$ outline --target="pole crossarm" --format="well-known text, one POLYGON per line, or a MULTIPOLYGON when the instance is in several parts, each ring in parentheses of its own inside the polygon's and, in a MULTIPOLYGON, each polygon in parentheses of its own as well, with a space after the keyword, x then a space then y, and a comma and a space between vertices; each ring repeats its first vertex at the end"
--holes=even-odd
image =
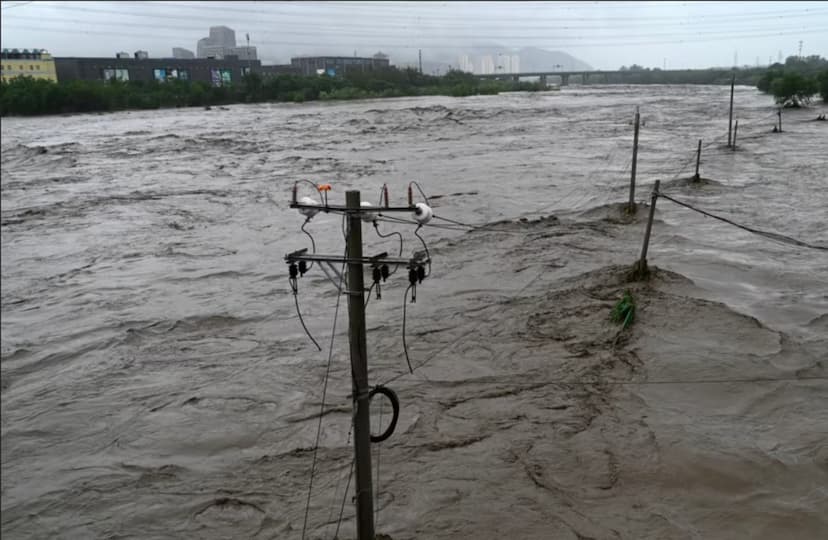
POLYGON ((355 208, 350 208, 346 206, 338 205, 313 205, 298 203, 291 203, 289 208, 298 209, 311 209, 327 213, 333 212, 347 214, 371 214, 391 212, 414 212, 418 209, 414 206, 398 207, 388 207, 374 206, 355 208))
POLYGON ((306 254, 304 249, 299 251, 285 255, 286 262, 290 263, 299 261, 337 263, 373 265, 383 264, 396 265, 415 265, 426 264, 431 260, 423 256, 416 256, 411 258, 395 257, 388 257, 386 252, 372 257, 344 257, 340 255, 306 254))

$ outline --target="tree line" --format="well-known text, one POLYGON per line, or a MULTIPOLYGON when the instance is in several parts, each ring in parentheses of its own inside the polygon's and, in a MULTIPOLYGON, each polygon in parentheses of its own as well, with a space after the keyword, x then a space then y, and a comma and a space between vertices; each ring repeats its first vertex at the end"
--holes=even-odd
POLYGON ((787 107, 801 107, 809 104, 811 99, 814 95, 819 94, 824 103, 828 103, 828 60, 817 55, 801 58, 793 56, 787 58, 784 64, 777 63, 769 67, 756 84, 757 88, 765 93, 772 94, 778 104, 787 107))
POLYGON ((539 83, 507 81, 481 81, 469 73, 453 71, 441 76, 425 75, 414 69, 398 69, 393 67, 385 70, 351 73, 341 77, 285 75, 263 77, 256 73, 248 74, 238 83, 220 86, 215 86, 199 81, 170 80, 166 81, 93 81, 77 80, 60 82, 22 77, 0 83, 0 115, 37 115, 220 105, 237 103, 280 102, 299 102, 319 100, 339 100, 430 95, 466 96, 495 94, 507 91, 536 91, 541 89, 539 83))

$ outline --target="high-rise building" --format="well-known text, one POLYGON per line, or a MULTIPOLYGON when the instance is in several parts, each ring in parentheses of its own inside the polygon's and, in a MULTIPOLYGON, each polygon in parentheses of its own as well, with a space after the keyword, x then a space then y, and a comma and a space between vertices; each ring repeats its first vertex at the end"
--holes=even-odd
POLYGON ((482 57, 481 62, 481 69, 480 74, 495 74, 495 65, 492 56, 487 55, 482 57))
POLYGON ((473 64, 468 55, 464 54, 458 57, 458 70, 466 72, 474 72, 474 68, 473 64))
POLYGON ((216 27, 211 27, 209 37, 203 38, 198 41, 196 55, 199 58, 208 58, 223 59, 229 56, 234 56, 246 60, 253 60, 257 59, 257 52, 256 47, 240 46, 236 46, 235 30, 224 26, 218 26, 216 27))
POLYGON ((179 47, 173 47, 172 52, 173 58, 184 59, 191 58, 195 58, 195 54, 191 51, 187 49, 179 47))
POLYGON ((518 55, 512 55, 510 64, 511 68, 511 73, 520 73, 520 56, 518 55))
POLYGON ((225 26, 217 26, 215 27, 210 27, 209 34, 209 38, 212 45, 220 45, 228 48, 236 46, 235 30, 225 26))

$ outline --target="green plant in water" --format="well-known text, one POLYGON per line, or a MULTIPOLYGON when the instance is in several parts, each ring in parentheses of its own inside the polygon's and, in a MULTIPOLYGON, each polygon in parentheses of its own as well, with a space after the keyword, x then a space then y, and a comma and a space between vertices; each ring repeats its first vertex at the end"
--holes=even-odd
POLYGON ((619 323, 623 323, 623 329, 625 329, 634 322, 635 312, 636 306, 633 298, 630 292, 626 291, 620 300, 615 305, 611 313, 611 318, 613 322, 619 323))

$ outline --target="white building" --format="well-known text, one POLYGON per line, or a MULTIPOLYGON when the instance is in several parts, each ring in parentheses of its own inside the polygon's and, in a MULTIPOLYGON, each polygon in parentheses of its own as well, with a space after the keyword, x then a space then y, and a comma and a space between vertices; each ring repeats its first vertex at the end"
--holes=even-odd
POLYGON ((471 60, 468 55, 465 54, 458 57, 458 70, 466 72, 474 72, 474 66, 471 60))
POLYGON ((187 49, 178 47, 173 47, 172 52, 173 58, 186 59, 190 59, 195 58, 195 54, 191 51, 187 49))
POLYGON ((491 55, 486 55, 481 58, 481 67, 480 74, 495 74, 495 64, 493 59, 491 55))
POLYGON ((197 51, 196 56, 199 58, 211 58, 222 59, 231 55, 236 56, 240 59, 245 60, 253 60, 257 59, 257 51, 255 47, 237 46, 236 43, 235 30, 224 26, 217 27, 211 27, 209 37, 200 39, 197 44, 197 51))

